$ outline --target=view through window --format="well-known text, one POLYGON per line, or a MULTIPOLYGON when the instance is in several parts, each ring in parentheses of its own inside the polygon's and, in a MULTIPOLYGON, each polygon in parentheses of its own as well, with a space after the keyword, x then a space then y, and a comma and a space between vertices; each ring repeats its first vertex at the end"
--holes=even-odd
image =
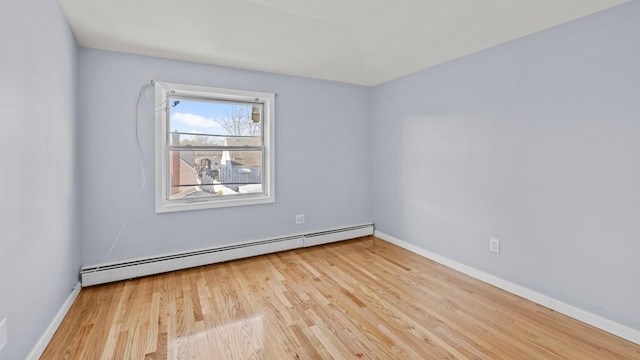
POLYGON ((263 202, 265 198, 272 203, 273 188, 269 178, 264 178, 272 171, 270 158, 266 155, 273 151, 268 145, 272 128, 273 94, 265 98, 264 94, 198 87, 196 92, 177 85, 162 84, 160 91, 164 96, 156 99, 166 108, 161 117, 163 124, 161 131, 163 152, 161 162, 163 180, 161 204, 163 209, 184 210, 207 207, 228 206, 263 202))

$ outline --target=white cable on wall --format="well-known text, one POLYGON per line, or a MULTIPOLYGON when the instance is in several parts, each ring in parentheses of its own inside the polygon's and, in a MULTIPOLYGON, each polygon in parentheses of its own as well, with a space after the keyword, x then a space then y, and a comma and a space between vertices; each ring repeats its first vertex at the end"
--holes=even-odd
POLYGON ((152 108, 155 112, 162 111, 166 111, 168 100, 166 99, 161 104, 157 105, 149 103, 145 96, 145 90, 149 87, 154 85, 157 83, 166 88, 166 87, 163 83, 154 81, 152 80, 141 87, 139 91, 136 103, 135 116, 135 127, 136 149, 136 153, 141 173, 141 180, 140 187, 130 206, 126 215, 122 222, 119 230, 110 248, 93 272, 98 271, 101 265, 105 263, 112 253, 115 247, 118 243, 121 237, 135 207, 146 185, 146 173, 142 157, 141 146, 139 132, 139 118, 138 114, 140 109, 141 104, 148 108, 152 108))

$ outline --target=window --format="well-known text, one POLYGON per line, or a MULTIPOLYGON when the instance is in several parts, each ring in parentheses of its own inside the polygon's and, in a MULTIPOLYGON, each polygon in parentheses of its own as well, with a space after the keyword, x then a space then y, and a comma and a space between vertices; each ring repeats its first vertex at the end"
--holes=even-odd
POLYGON ((274 138, 275 94, 167 83, 155 82, 156 111, 156 213, 269 203, 275 202, 274 138))

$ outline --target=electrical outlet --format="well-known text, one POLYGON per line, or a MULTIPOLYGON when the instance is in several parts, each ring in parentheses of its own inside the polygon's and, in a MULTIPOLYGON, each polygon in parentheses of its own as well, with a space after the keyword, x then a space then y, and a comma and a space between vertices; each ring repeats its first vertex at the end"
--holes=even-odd
POLYGON ((303 214, 297 214, 295 217, 296 224, 304 224, 305 222, 305 215, 303 214))
POLYGON ((0 323, 0 351, 6 345, 7 341, 7 320, 5 317, 0 323))
POLYGON ((500 240, 496 238, 490 237, 489 242, 489 250, 494 253, 500 253, 500 240))

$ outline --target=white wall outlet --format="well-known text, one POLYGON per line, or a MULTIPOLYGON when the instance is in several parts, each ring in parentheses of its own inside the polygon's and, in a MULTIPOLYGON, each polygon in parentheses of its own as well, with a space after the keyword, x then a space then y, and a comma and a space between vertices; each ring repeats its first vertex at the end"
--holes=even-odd
POLYGON ((6 345, 7 341, 7 320, 6 318, 1 321, 0 322, 0 351, 6 345))
POLYGON ((304 224, 305 222, 305 215, 303 214, 298 214, 295 216, 295 220, 296 224, 304 224))
POLYGON ((494 253, 500 253, 500 240, 496 238, 490 237, 489 242, 489 250, 494 253))

